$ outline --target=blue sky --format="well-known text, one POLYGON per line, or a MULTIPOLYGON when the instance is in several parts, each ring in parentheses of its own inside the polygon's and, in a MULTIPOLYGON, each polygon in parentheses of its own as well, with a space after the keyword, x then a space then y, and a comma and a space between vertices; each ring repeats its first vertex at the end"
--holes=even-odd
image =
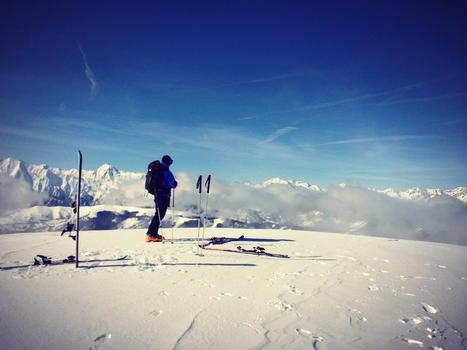
POLYGON ((174 158, 174 171, 187 171, 193 175, 210 173, 227 180, 258 182, 275 176, 303 180, 325 186, 344 182, 366 186, 402 189, 415 186, 448 188, 467 185, 467 7, 463 1, 337 2, 239 2, 232 4, 217 2, 140 2, 76 2, 46 2, 1 4, 0 107, 0 157, 14 157, 33 163, 45 163, 57 167, 74 167, 77 148, 85 154, 85 167, 91 169, 108 162, 123 170, 144 171, 148 162, 167 153, 174 158))

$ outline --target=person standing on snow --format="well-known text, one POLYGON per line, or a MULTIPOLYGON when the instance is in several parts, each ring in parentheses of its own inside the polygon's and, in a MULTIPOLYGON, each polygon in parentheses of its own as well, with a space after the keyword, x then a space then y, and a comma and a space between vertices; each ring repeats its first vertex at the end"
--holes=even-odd
POLYGON ((171 190, 177 187, 178 184, 169 168, 173 161, 169 155, 163 155, 161 162, 157 161, 152 162, 149 166, 153 174, 152 186, 154 190, 154 198, 156 211, 154 216, 147 231, 146 242, 161 242, 166 238, 158 234, 158 231, 162 220, 166 213, 167 209, 170 205, 171 190))

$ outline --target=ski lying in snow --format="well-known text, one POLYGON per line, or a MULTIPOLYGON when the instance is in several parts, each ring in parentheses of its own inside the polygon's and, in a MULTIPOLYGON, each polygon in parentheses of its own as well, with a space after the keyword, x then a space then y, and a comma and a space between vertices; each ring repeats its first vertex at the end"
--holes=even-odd
MULTIPOLYGON (((236 241, 240 241, 245 239, 244 235, 241 235, 241 236, 237 238, 221 237, 214 237, 202 239, 201 240, 207 241, 206 243, 201 245, 209 245, 224 244, 230 242, 236 241)), ((181 238, 177 239, 167 239, 162 242, 164 243, 185 242, 189 242, 198 241, 198 238, 181 238)))
POLYGON ((71 255, 66 258, 62 260, 54 260, 51 258, 44 255, 39 255, 34 256, 34 264, 35 266, 40 265, 55 265, 60 264, 73 263, 76 261, 74 256, 71 255))
POLYGON ((266 252, 265 248, 258 246, 251 249, 247 249, 240 247, 242 246, 237 246, 237 250, 229 249, 215 248, 211 248, 207 246, 199 245, 202 249, 208 250, 219 251, 236 253, 247 254, 263 256, 266 256, 278 258, 290 258, 288 255, 275 253, 266 252))
POLYGON ((217 237, 213 237, 209 239, 207 243, 198 245, 202 248, 205 248, 210 245, 218 245, 236 241, 239 241, 244 239, 244 235, 241 235, 241 236, 237 238, 217 237))
MULTIPOLYGON (((25 268, 37 266, 50 265, 60 265, 74 263, 76 262, 75 257, 71 255, 66 258, 61 260, 53 259, 44 255, 39 254, 34 257, 34 263, 32 264, 12 266, 3 266, 5 267, 0 266, 0 270, 9 270, 19 268, 25 268)), ((98 259, 85 260, 81 260, 81 262, 86 263, 101 262, 120 261, 128 259, 127 255, 120 257, 116 258, 98 259)))

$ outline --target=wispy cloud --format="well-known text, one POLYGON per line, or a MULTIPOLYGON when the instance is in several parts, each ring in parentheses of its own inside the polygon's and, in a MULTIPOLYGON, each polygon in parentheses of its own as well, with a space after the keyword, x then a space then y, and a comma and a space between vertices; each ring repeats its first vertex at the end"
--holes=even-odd
POLYGON ((91 149, 118 152, 122 152, 132 154, 141 154, 140 151, 120 146, 116 143, 107 144, 100 140, 94 140, 89 137, 77 139, 73 136, 71 132, 64 131, 63 128, 56 128, 50 124, 47 128, 35 128, 31 127, 27 128, 23 127, 16 127, 1 125, 0 134, 16 137, 39 143, 62 145, 78 149, 84 146, 91 149))
POLYGON ((271 82, 284 80, 292 78, 303 77, 318 73, 318 71, 311 69, 304 69, 286 73, 280 74, 264 77, 246 80, 225 84, 221 85, 221 87, 235 86, 240 85, 254 84, 271 82))
MULTIPOLYGON (((194 148, 204 149, 230 157, 242 157, 258 159, 264 159, 264 158, 281 160, 286 159, 296 159, 300 157, 294 147, 287 145, 266 142, 258 136, 254 134, 241 129, 228 126, 216 127, 199 125, 201 126, 182 127, 158 122, 144 123, 137 123, 133 122, 127 129, 131 132, 142 137, 147 136, 160 140, 171 147, 176 146, 191 150, 194 148)), ((281 133, 284 134, 293 130, 285 130, 281 133)), ((276 138, 282 135, 277 134, 276 138)))
POLYGON ((92 69, 91 68, 88 63, 86 54, 85 53, 81 46, 78 43, 78 47, 82 55, 83 61, 84 61, 85 71, 85 75, 91 84, 90 97, 90 99, 93 99, 98 95, 99 91, 99 84, 92 69))
POLYGON ((296 127, 285 127, 277 130, 266 138, 264 141, 264 143, 270 143, 282 136, 291 132, 297 129, 296 127))
POLYGON ((447 121, 441 124, 446 125, 453 125, 467 123, 467 118, 460 118, 462 119, 457 119, 449 121, 447 121))
POLYGON ((239 157, 247 159, 268 159, 281 161, 289 159, 303 160, 304 152, 297 151, 293 146, 285 144, 277 144, 272 141, 295 128, 282 128, 269 137, 270 142, 264 142, 262 137, 248 131, 230 126, 220 126, 216 127, 203 125, 191 126, 182 126, 169 123, 130 121, 116 128, 92 121, 78 118, 43 118, 37 121, 38 125, 27 127, 20 127, 5 125, 1 125, 0 134, 18 137, 30 140, 76 147, 80 144, 93 149, 100 149, 113 152, 142 154, 151 152, 148 148, 155 148, 154 144, 182 153, 205 151, 220 154, 224 157, 239 157), (77 130, 83 130, 82 134, 86 136, 79 139, 73 138, 72 133, 77 130), (135 146, 145 139, 148 145, 143 150, 135 146))
POLYGON ((108 126, 105 124, 83 119, 73 118, 65 118, 55 117, 53 118, 48 118, 44 121, 51 125, 59 125, 65 128, 74 128, 78 130, 83 129, 93 130, 97 130, 109 133, 113 133, 118 134, 130 136, 131 134, 124 128, 119 128, 108 126))
POLYGON ((366 143, 385 142, 397 142, 414 140, 435 139, 443 139, 443 137, 438 135, 395 135, 391 136, 372 137, 366 138, 357 138, 341 140, 333 141, 316 144, 313 146, 341 145, 358 144, 366 143))
POLYGON ((312 110, 317 110, 336 107, 352 103, 364 101, 370 101, 373 99, 385 97, 389 97, 413 90, 424 85, 428 83, 427 81, 423 81, 418 83, 410 84, 396 88, 379 92, 373 93, 369 93, 356 96, 350 97, 329 101, 304 105, 292 108, 286 109, 282 109, 265 113, 260 113, 253 115, 240 117, 239 120, 244 120, 253 119, 259 117, 271 115, 289 113, 300 112, 312 110))
POLYGON ((380 106, 387 105, 405 104, 410 103, 429 102, 439 100, 448 99, 465 96, 467 95, 467 91, 463 91, 461 92, 448 94, 431 96, 419 97, 402 99, 391 101, 385 101, 377 103, 375 104, 380 106))

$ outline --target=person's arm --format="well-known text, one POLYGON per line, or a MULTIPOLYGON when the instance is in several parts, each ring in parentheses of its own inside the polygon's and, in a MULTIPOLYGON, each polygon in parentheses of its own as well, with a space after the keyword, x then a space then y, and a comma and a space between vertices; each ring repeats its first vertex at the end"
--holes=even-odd
POLYGON ((178 184, 173 175, 173 174, 168 170, 164 172, 165 182, 167 186, 169 189, 176 188, 178 184))

